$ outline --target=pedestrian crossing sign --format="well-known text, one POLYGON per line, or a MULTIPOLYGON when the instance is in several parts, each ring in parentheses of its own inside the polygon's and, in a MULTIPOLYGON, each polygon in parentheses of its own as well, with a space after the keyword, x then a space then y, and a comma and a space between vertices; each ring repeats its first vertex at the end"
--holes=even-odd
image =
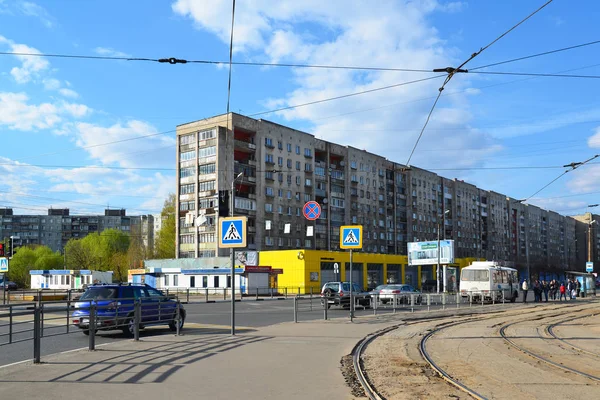
POLYGON ((247 217, 242 216, 238 217, 219 218, 219 248, 239 248, 246 247, 246 229, 247 217))
POLYGON ((345 249, 362 249, 362 225, 355 225, 353 226, 340 226, 340 248, 345 249))
POLYGON ((0 259, 0 272, 7 272, 8 270, 9 263, 7 258, 3 257, 1 258, 0 259))

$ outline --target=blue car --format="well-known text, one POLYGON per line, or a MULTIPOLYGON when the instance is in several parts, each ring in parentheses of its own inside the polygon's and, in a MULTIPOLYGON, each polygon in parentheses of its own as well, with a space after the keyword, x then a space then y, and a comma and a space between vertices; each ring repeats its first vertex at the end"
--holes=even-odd
POLYGON ((75 310, 72 314, 72 324, 83 330, 84 334, 89 335, 89 319, 90 313, 89 309, 91 304, 96 305, 96 330, 122 330, 125 335, 129 337, 133 336, 135 330, 134 303, 139 301, 141 305, 140 329, 150 325, 168 325, 171 331, 176 331, 179 323, 179 330, 183 328, 186 313, 182 306, 159 291, 147 285, 125 284, 104 284, 89 286, 85 292, 74 305, 75 310), (177 307, 179 307, 179 321, 177 315, 177 307))

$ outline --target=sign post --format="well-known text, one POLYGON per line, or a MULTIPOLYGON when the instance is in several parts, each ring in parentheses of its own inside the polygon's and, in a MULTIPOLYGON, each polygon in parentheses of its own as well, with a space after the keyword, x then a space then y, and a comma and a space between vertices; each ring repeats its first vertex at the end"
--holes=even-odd
POLYGON ((9 264, 9 260, 5 257, 1 257, 0 260, 0 275, 2 278, 3 300, 3 304, 6 304, 6 272, 8 272, 9 264))
POLYGON ((355 225, 351 226, 340 226, 340 248, 350 250, 349 258, 350 262, 349 268, 350 302, 350 320, 353 321, 354 315, 354 307, 353 284, 353 279, 352 275, 353 271, 352 249, 362 249, 362 225, 355 225))
POLYGON ((246 247, 246 234, 247 216, 235 217, 219 218, 218 226, 219 230, 218 235, 219 237, 218 248, 231 248, 231 287, 232 291, 231 296, 231 334, 235 336, 235 248, 246 247))

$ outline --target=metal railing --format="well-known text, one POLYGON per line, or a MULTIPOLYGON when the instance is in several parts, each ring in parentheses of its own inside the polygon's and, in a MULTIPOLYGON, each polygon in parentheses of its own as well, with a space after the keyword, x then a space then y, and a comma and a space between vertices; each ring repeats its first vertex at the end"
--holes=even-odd
MULTIPOLYGON (((384 312, 393 313, 400 311, 411 312, 439 310, 510 303, 512 299, 506 297, 506 291, 497 290, 495 291, 476 291, 457 293, 411 293, 389 294, 361 294, 353 295, 354 301, 353 310, 367 310, 372 309, 372 315, 384 312)), ((332 295, 315 297, 299 296, 294 296, 294 322, 298 322, 301 315, 308 315, 312 312, 311 317, 315 317, 315 312, 321 312, 325 321, 333 315, 340 317, 339 310, 350 310, 350 300, 349 296, 332 295)), ((370 315, 363 312, 359 315, 370 315)))
POLYGON ((21 304, 0 305, 0 347, 21 342, 32 341, 33 345, 33 363, 40 363, 41 354, 42 338, 72 334, 82 332, 89 336, 88 345, 89 350, 95 350, 96 337, 97 331, 112 330, 122 330, 125 335, 139 341, 141 327, 166 324, 179 336, 185 317, 185 313, 178 298, 173 301, 167 297, 161 299, 150 300, 132 299, 108 299, 99 301, 110 301, 109 304, 100 305, 97 300, 91 300, 34 302, 21 304))
POLYGON ((44 297, 48 298, 49 297, 53 299, 56 297, 61 297, 65 300, 76 300, 84 293, 84 289, 22 289, 18 290, 3 291, 2 300, 3 304, 8 304, 22 302, 26 302, 37 301, 35 302, 43 301, 44 297))

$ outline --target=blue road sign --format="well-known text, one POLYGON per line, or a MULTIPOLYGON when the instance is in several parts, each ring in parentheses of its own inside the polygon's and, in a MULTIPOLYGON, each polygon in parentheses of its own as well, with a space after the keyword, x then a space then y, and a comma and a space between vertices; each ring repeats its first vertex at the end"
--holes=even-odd
POLYGON ((9 263, 7 258, 0 258, 0 272, 6 272, 8 271, 9 263))
POLYGON ((362 225, 356 225, 354 226, 340 226, 340 248, 345 249, 362 249, 362 225))
POLYGON ((307 220, 314 220, 318 219, 321 214, 321 207, 317 202, 313 201, 308 201, 310 202, 306 202, 303 208, 303 212, 304 216, 307 220))
POLYGON ((219 248, 235 248, 246 247, 246 227, 247 217, 242 216, 238 217, 219 218, 219 248))
POLYGON ((586 272, 593 272, 594 268, 593 262, 586 262, 586 272))

